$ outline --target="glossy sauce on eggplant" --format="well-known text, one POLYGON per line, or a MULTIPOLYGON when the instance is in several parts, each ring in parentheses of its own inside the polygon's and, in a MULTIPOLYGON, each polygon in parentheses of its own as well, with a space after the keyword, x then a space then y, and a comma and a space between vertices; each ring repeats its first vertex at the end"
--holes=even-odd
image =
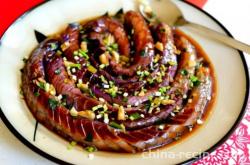
POLYGON ((42 124, 62 137, 80 144, 90 150, 96 149, 106 151, 135 153, 158 148, 170 144, 193 132, 192 129, 205 121, 215 99, 216 85, 213 67, 208 57, 196 41, 179 30, 173 29, 166 24, 160 22, 152 24, 145 21, 139 13, 134 11, 129 11, 118 16, 103 16, 81 23, 71 23, 61 34, 46 38, 32 53, 24 67, 22 75, 22 89, 26 103, 36 119, 42 124))

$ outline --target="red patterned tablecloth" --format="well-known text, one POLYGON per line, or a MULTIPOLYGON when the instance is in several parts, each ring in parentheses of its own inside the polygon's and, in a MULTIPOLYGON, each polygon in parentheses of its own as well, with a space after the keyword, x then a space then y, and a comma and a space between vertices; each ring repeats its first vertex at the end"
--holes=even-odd
MULTIPOLYGON (((226 142, 208 156, 207 156, 200 160, 194 163, 195 165, 206 164, 212 165, 215 164, 242 164, 246 164, 250 165, 250 130, 249 132, 250 126, 250 104, 248 104, 248 110, 240 124, 236 130, 226 142)), ((19 16, 27 10, 36 5, 44 1, 44 0, 10 0, 1 2, 0 9, 0 37, 11 23, 19 16)), ((213 0, 187 0, 202 8, 207 2, 213 0)))
POLYGON ((250 105, 248 101, 247 112, 236 130, 226 142, 208 156, 207 156, 200 160, 192 164, 195 165, 202 165, 200 164, 212 165, 216 164, 225 165, 229 164, 236 165, 250 165, 250 151, 249 147, 250 143, 250 135, 249 131, 250 121, 250 105))

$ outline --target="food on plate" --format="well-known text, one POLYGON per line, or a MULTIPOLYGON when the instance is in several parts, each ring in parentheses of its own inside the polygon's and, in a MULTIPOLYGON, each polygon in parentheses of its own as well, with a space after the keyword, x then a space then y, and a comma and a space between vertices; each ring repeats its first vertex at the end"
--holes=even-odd
POLYGON ((25 64, 22 74, 22 87, 24 98, 30 110, 38 122, 67 140, 76 142, 92 150, 96 148, 103 151, 124 152, 132 153, 145 151, 167 145, 190 133, 197 124, 202 124, 205 116, 211 107, 215 96, 215 85, 213 68, 208 58, 195 41, 179 30, 173 28, 162 22, 152 23, 146 21, 138 12, 129 11, 124 14, 120 13, 114 16, 105 15, 82 23, 71 23, 62 33, 48 37, 37 46, 25 64))

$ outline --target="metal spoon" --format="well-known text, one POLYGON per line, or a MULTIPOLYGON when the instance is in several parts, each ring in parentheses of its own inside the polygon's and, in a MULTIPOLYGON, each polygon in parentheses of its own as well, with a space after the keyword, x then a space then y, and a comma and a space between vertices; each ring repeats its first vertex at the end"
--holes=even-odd
POLYGON ((167 23, 168 25, 173 26, 187 26, 193 28, 202 34, 217 40, 227 45, 250 54, 250 45, 248 45, 244 43, 234 39, 230 37, 213 30, 201 25, 186 20, 181 11, 171 0, 140 0, 139 3, 139 9, 140 13, 144 16, 144 18, 151 22, 156 22, 160 20, 167 23), (156 13, 157 17, 153 14, 153 10, 156 13))

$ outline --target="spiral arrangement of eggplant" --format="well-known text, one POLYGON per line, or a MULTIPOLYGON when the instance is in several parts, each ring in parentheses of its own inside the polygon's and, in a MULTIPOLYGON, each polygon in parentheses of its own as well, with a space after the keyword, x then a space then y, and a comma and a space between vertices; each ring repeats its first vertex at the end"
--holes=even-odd
POLYGON ((22 89, 26 103, 37 120, 49 129, 55 132, 66 139, 75 141, 84 146, 93 146, 100 150, 134 153, 156 148, 170 143, 178 139, 185 132, 191 129, 196 123, 200 123, 212 95, 212 84, 210 67, 202 57, 197 56, 196 47, 184 36, 180 35, 165 23, 150 24, 138 13, 134 11, 129 11, 117 18, 105 15, 83 24, 77 23, 70 24, 60 36, 49 37, 38 46, 32 53, 24 67, 22 75, 22 89))

